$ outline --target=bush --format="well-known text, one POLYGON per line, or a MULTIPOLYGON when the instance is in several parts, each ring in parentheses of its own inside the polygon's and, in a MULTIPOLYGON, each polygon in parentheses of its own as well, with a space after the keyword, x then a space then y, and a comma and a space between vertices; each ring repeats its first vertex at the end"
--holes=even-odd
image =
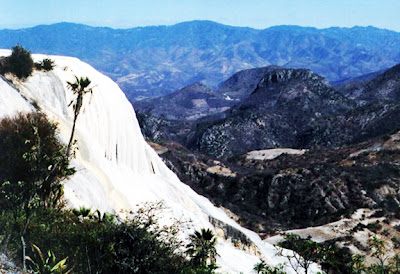
MULTIPOLYGON (((148 208, 130 216, 130 220, 111 222, 105 222, 91 215, 82 218, 69 211, 59 210, 47 208, 36 212, 32 217, 27 230, 27 239, 44 250, 50 250, 60 258, 68 258, 68 266, 73 267, 74 273, 181 273, 189 264, 179 250, 182 246, 172 231, 176 228, 160 226, 154 220, 149 223, 146 214, 152 210, 148 208)), ((22 248, 18 244, 15 249, 18 254, 22 248)), ((35 252, 29 250, 28 255, 33 256, 35 252)))
MULTIPOLYGON (((0 121, 0 183, 8 182, 8 197, 14 190, 16 195, 23 196, 21 193, 26 194, 26 198, 35 194, 42 200, 40 202, 45 204, 54 203, 59 200, 62 194, 62 187, 60 182, 74 173, 74 169, 68 167, 69 163, 69 159, 65 156, 65 146, 60 143, 57 134, 57 125, 48 121, 44 114, 34 112, 27 114, 19 114, 12 118, 6 118, 0 121), (25 191, 20 191, 22 187, 25 191)), ((0 191, 0 206, 4 208, 5 197, 2 197, 0 191)))
MULTIPOLYGON (((104 217, 100 218, 95 214, 88 214, 84 217, 77 211, 48 208, 35 209, 26 230, 26 237, 27 241, 39 247, 44 251, 50 251, 59 258, 67 258, 68 269, 73 268, 74 273, 185 273, 189 274, 213 273, 216 266, 212 264, 202 267, 193 266, 183 253, 184 246, 177 236, 179 222, 169 226, 161 226, 156 218, 162 214, 162 208, 157 204, 147 204, 135 213, 129 215, 129 219, 122 220, 115 217, 117 221, 105 221, 104 217)), ((7 250, 20 255, 23 248, 19 238, 19 232, 17 228, 24 225, 21 218, 14 219, 7 215, 7 211, 0 210, 0 223, 7 223, 12 227, 10 239, 13 239, 7 250)), ((27 249, 27 255, 35 261, 27 266, 36 269, 41 260, 37 256, 37 249, 27 249)), ((52 265, 59 260, 54 259, 49 263, 52 265)), ((4 231, 0 229, 0 240, 4 231)))
POLYGON ((0 121, 0 218, 0 227, 5 227, 1 239, 1 245, 7 247, 9 242, 16 244, 16 238, 21 240, 23 270, 27 270, 25 264, 26 256, 26 237, 30 220, 42 208, 55 207, 61 199, 63 192, 61 181, 74 173, 74 169, 69 168, 69 159, 65 155, 65 148, 59 141, 57 137, 56 124, 49 122, 43 114, 39 113, 20 114, 13 118, 6 118, 0 121))
POLYGON ((41 70, 50 71, 54 68, 54 61, 50 59, 46 58, 39 63, 35 63, 35 67, 37 70, 41 70))
POLYGON ((8 71, 14 74, 19 78, 22 79, 22 78, 26 78, 31 75, 33 69, 34 63, 30 52, 22 47, 22 46, 18 44, 12 48, 12 52, 11 56, 8 57, 7 60, 8 71))
POLYGON ((277 266, 271 266, 267 265, 265 261, 261 259, 261 260, 259 263, 255 264, 253 270, 258 273, 261 274, 283 274, 287 273, 284 271, 284 265, 281 264, 277 266))
POLYGON ((299 236, 295 234, 286 234, 283 241, 278 244, 284 248, 290 249, 298 253, 292 255, 286 256, 290 262, 290 265, 293 269, 302 270, 307 273, 312 262, 316 262, 320 264, 323 270, 324 270, 328 273, 351 273, 348 264, 352 262, 351 254, 344 249, 337 248, 333 243, 320 244, 308 239, 303 239, 299 236))

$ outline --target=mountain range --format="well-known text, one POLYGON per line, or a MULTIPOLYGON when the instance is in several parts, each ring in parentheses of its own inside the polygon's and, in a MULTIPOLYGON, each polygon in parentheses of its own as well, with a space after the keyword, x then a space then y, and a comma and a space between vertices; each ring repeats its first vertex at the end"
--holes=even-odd
POLYGON ((68 23, 61 23, 17 30, 0 30, 0 48, 10 48, 18 43, 35 53, 41 53, 74 56, 87 62, 116 81, 131 101, 146 97, 163 95, 195 82, 200 82, 215 89, 219 83, 241 70, 272 65, 277 65, 289 68, 303 68, 310 69, 331 81, 336 81, 356 77, 389 68, 400 62, 400 33, 372 27, 334 28, 320 29, 295 26, 277 26, 261 30, 249 28, 228 26, 209 21, 191 21, 169 26, 140 27, 128 29, 115 29, 68 23))

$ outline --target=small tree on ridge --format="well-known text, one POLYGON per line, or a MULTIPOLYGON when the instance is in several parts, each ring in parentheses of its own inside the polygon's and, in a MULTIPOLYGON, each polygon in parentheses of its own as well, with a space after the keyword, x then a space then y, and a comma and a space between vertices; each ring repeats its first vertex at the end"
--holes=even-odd
POLYGON ((18 44, 12 48, 12 52, 11 56, 9 56, 7 61, 8 63, 8 70, 19 78, 21 79, 30 76, 33 70, 34 63, 30 52, 22 47, 22 46, 18 44))
POLYGON ((69 142, 68 143, 66 154, 68 157, 70 154, 71 148, 73 141, 75 131, 76 123, 81 108, 83 103, 83 96, 88 93, 92 93, 92 88, 88 88, 91 83, 91 79, 90 81, 88 77, 83 78, 83 77, 77 78, 79 77, 75 76, 75 82, 67 82, 68 86, 73 92, 77 97, 68 105, 74 104, 74 115, 73 126, 69 142))

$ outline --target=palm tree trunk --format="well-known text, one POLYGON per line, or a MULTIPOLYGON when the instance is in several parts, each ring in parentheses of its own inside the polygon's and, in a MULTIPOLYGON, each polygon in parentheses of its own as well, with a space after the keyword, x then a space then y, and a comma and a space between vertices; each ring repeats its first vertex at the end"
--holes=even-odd
POLYGON ((75 130, 77 118, 79 114, 82 105, 83 93, 81 92, 79 92, 77 97, 76 106, 75 104, 74 118, 73 125, 69 142, 67 147, 66 156, 67 157, 71 156, 70 155, 71 148, 73 141, 75 130))
POLYGON ((73 125, 70 138, 67 146, 66 155, 67 159, 70 155, 70 152, 74 136, 75 129, 76 125, 77 118, 78 116, 78 112, 76 111, 75 110, 73 125))

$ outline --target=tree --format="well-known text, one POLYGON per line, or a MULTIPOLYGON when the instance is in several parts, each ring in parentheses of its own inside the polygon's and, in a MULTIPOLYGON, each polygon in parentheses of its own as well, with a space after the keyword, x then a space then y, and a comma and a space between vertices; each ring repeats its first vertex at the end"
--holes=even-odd
POLYGON ((18 78, 23 79, 21 78, 26 78, 31 75, 33 69, 34 63, 30 52, 22 47, 22 46, 18 44, 12 48, 12 52, 11 56, 9 56, 7 61, 8 65, 8 69, 11 73, 15 74, 18 78))
POLYGON ((91 85, 91 80, 88 79, 88 77, 83 78, 83 77, 77 78, 79 77, 75 76, 75 82, 67 82, 68 86, 73 92, 76 96, 76 99, 72 101, 69 105, 73 104, 74 112, 73 128, 72 129, 70 139, 68 143, 66 154, 69 158, 70 154, 71 148, 73 141, 75 131, 76 123, 79 114, 83 103, 83 96, 88 93, 92 93, 92 88, 89 88, 90 83, 91 85))
POLYGON ((4 182, 8 181, 15 186, 19 182, 29 185, 28 189, 20 193, 19 196, 25 195, 30 196, 34 194, 28 194, 29 190, 37 194, 43 204, 47 206, 59 198, 61 186, 60 181, 61 181, 74 173, 74 169, 68 167, 69 163, 69 159, 65 156, 65 146, 61 144, 57 136, 57 125, 48 121, 45 115, 37 112, 25 114, 20 113, 12 118, 6 118, 0 121, 0 182, 4 182), (52 180, 49 180, 50 171, 58 162, 58 166, 53 173, 52 180))
POLYGON ((372 252, 371 256, 377 260, 377 264, 375 264, 376 273, 389 273, 386 269, 387 262, 389 258, 389 256, 387 252, 385 241, 381 239, 376 236, 371 237, 368 242, 369 245, 368 245, 372 252))
POLYGON ((191 235, 189 236, 190 242, 187 246, 187 253, 191 258, 193 265, 202 267, 207 265, 209 260, 211 264, 215 264, 217 255, 216 246, 217 240, 213 233, 210 229, 201 229, 201 231, 196 231, 191 235))
MULTIPOLYGON (((296 273, 305 273, 305 274, 309 273, 309 268, 313 262, 317 262, 320 257, 321 247, 316 243, 312 241, 307 239, 303 239, 299 236, 295 234, 286 234, 284 237, 284 241, 280 243, 280 246, 289 249, 293 250, 295 252, 283 256, 287 257, 287 258, 290 265, 296 273)), ((278 253, 279 255, 283 255, 283 250, 281 249, 278 253)))
MULTIPOLYGON (((69 167, 69 161, 65 154, 65 148, 59 141, 57 137, 57 125, 48 121, 44 114, 35 112, 35 113, 22 114, 20 113, 13 118, 6 118, 0 121, 0 207, 2 211, 8 211, 12 212, 13 218, 22 220, 20 235, 23 248, 23 258, 25 258, 25 251, 26 247, 24 238, 32 213, 36 208, 43 207, 53 206, 59 201, 63 194, 61 181, 74 173, 74 169, 69 167), (52 175, 50 180, 50 170, 53 170, 52 175), (56 164, 58 168, 53 168, 56 164)), ((23 261, 25 267, 25 259, 23 261)))

